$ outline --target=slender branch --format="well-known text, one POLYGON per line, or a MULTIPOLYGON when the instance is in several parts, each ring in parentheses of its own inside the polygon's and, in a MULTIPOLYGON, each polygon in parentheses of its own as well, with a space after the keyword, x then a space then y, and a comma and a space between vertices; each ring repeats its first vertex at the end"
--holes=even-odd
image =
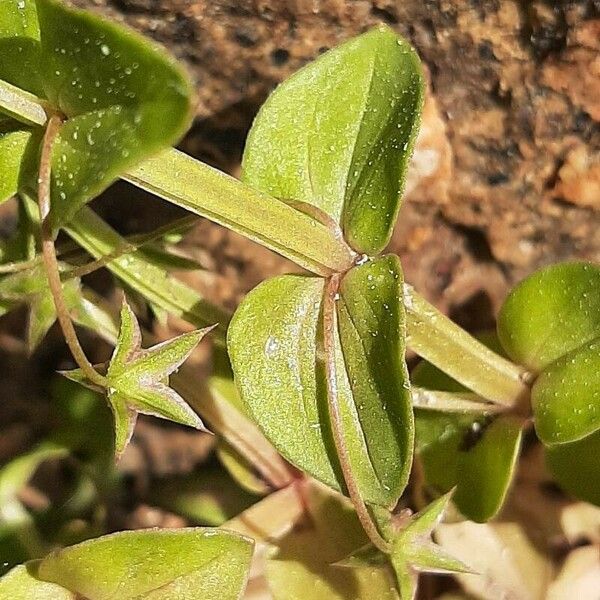
POLYGON ((495 353, 466 332, 424 299, 411 287, 411 286, 404 284, 404 302, 407 316, 408 344, 415 352, 470 389, 487 400, 506 407, 515 407, 528 399, 530 392, 530 375, 526 370, 495 353))
POLYGON ((390 545, 381 535, 369 512, 360 492, 352 471, 349 452, 344 435, 342 417, 338 397, 335 357, 335 337, 337 329, 336 324, 337 320, 335 304, 340 282, 340 274, 335 274, 327 280, 323 301, 323 346, 325 358, 327 398, 333 438, 344 479, 352 502, 360 522, 372 543, 381 551, 387 554, 390 552, 390 545))
POLYGON ((424 389, 419 387, 411 386, 411 398, 413 406, 417 408, 441 412, 456 413, 490 414, 506 411, 508 407, 488 402, 476 394, 468 393, 458 393, 424 389))
POLYGON ((86 376, 91 382, 102 387, 106 386, 106 379, 96 371, 87 358, 80 344, 64 298, 51 225, 49 220, 50 208, 51 158, 53 143, 59 132, 62 122, 59 116, 54 115, 49 119, 42 143, 38 185, 38 198, 41 229, 41 237, 42 253, 49 286, 54 302, 59 323, 66 341, 75 360, 86 376))
POLYGON ((44 103, 42 100, 31 94, 0 79, 0 112, 3 112, 27 125, 36 125, 41 126, 45 125, 48 119, 44 103))

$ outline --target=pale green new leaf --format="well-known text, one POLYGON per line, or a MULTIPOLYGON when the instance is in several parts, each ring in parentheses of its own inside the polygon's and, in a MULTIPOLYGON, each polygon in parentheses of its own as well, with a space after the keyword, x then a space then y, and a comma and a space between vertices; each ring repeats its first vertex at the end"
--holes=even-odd
POLYGON ((15 126, 13 122, 2 121, 0 124, 0 204, 15 195, 18 191, 21 178, 21 171, 24 160, 32 135, 30 130, 24 127, 15 126))
MULTIPOLYGON (((322 348, 322 326, 321 311, 324 283, 321 279, 289 275, 264 282, 249 294, 236 312, 228 331, 228 346, 234 372, 241 396, 250 413, 267 437, 289 461, 336 490, 345 490, 333 442, 329 420, 322 348)), ((334 340, 338 398, 342 420, 342 431, 348 451, 353 476, 365 501, 382 506, 394 505, 406 484, 412 453, 413 426, 404 361, 403 335, 404 317, 399 299, 402 280, 397 259, 386 257, 350 271, 341 287, 337 307, 340 329, 334 340)))
POLYGON ((82 597, 92 600, 107 600, 117 598, 121 600, 195 600, 200 597, 204 600, 237 600, 245 587, 252 553, 252 542, 243 536, 223 530, 196 528, 174 530, 143 530, 122 532, 87 541, 52 553, 34 565, 33 575, 40 580, 55 583, 82 597))
POLYGON ((418 57, 412 48, 388 27, 380 26, 325 53, 280 85, 263 106, 249 134, 243 161, 243 181, 278 198, 304 202, 316 206, 341 225, 346 239, 355 250, 369 254, 379 253, 388 242, 398 211, 408 162, 418 127, 423 95, 423 80, 418 57))

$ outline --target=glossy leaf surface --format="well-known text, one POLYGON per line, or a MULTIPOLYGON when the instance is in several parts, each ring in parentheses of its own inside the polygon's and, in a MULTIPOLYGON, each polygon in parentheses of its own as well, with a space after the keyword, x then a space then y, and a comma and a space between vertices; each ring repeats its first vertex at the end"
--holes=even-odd
MULTIPOLYGON (((490 422, 490 418, 471 415, 441 413, 427 410, 416 410, 416 451, 420 458, 427 484, 444 494, 456 486, 453 500, 459 510, 469 519, 481 522, 491 519, 500 510, 512 481, 522 436, 522 424, 520 420, 507 416, 499 416, 490 422)), ((413 370, 413 384, 454 392, 464 391, 463 387, 429 363, 423 361, 413 370)), ((486 338, 486 344, 494 341, 486 338)))
POLYGON ((506 299, 498 318, 498 332, 502 345, 511 358, 535 371, 540 371, 560 357, 600 336, 600 266, 581 262, 554 265, 534 273, 519 284, 506 299))
POLYGON ((124 600, 143 598, 147 600, 194 600, 200 596, 207 600, 236 600, 244 589, 252 552, 252 542, 246 538, 224 530, 198 529, 189 528, 176 530, 143 530, 122 532, 87 541, 52 553, 38 563, 34 573, 38 579, 54 583, 90 600, 106 600, 117 597, 124 600))
POLYGON ((342 226, 346 239, 355 250, 369 254, 380 253, 389 239, 399 206, 407 165, 418 126, 423 94, 423 83, 418 57, 411 47, 389 28, 380 26, 324 54, 279 86, 263 106, 250 132, 243 160, 243 179, 249 184, 278 198, 309 203, 321 209, 342 226))
POLYGON ((190 121, 191 86, 186 76, 169 56, 138 34, 84 12, 68 8, 56 0, 37 0, 42 56, 41 68, 45 95, 51 104, 69 118, 63 127, 53 151, 53 178, 54 220, 56 224, 65 222, 87 201, 98 194, 123 172, 146 157, 175 142, 184 132, 190 121))
MULTIPOLYGON (((294 464, 335 489, 344 489, 330 430, 322 350, 322 325, 320 315, 325 282, 320 279, 288 275, 264 282, 249 294, 236 312, 228 331, 228 346, 237 383, 247 408, 265 434, 284 456, 294 464)), ((398 293, 402 280, 397 259, 387 257, 357 268, 347 275, 341 286, 337 308, 341 335, 335 335, 336 384, 342 420, 342 429, 353 473, 365 501, 384 506, 393 505, 404 488, 410 467, 412 440, 412 422, 402 344, 403 315, 398 293)))
MULTIPOLYGON (((192 87, 187 77, 170 56, 137 33, 103 20, 89 13, 70 8, 55 0, 23 0, 19 2, 5 2, 9 7, 0 24, 0 43, 16 49, 0 62, 0 77, 44 97, 54 109, 65 116, 66 120, 54 145, 52 157, 52 181, 53 219, 56 226, 63 224, 84 204, 98 194, 120 175, 143 159, 172 144, 184 133, 190 122, 192 87), (33 20, 37 10, 37 23, 33 20)), ((35 186, 35 179, 28 181, 29 186, 35 186)))
POLYGON ((3 0, 0 12, 0 78, 18 87, 41 96, 43 91, 39 74, 40 57, 39 30, 34 0, 3 0))
POLYGON ((600 337, 555 361, 540 374, 532 388, 532 402, 536 431, 541 440, 548 445, 572 442, 580 439, 600 429, 600 337))
POLYGON ((11 121, 4 121, 0 120, 0 204, 15 195, 19 188, 19 184, 21 173, 21 166, 31 137, 31 133, 28 129, 20 127, 15 123, 11 121))
POLYGON ((576 497, 587 502, 600 506, 600 470, 598 466, 600 454, 600 431, 573 443, 557 445, 546 449, 546 457, 548 466, 561 487, 576 497))

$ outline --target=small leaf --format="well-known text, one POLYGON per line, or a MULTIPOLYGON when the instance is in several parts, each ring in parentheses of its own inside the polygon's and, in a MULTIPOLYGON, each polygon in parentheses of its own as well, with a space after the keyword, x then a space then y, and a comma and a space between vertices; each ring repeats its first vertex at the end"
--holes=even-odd
MULTIPOLYGON (((263 283, 250 293, 238 309, 229 328, 228 347, 240 393, 250 412, 265 434, 284 456, 297 466, 335 489, 346 489, 340 474, 330 429, 320 341, 322 333, 321 304, 324 286, 323 280, 299 276, 282 276, 263 283)), ((402 277, 397 258, 389 256, 358 267, 347 274, 341 286, 337 308, 340 330, 335 342, 338 400, 342 415, 342 429, 348 449, 353 475, 366 502, 386 506, 394 505, 406 485, 412 454, 413 425, 404 357, 403 337, 404 315, 400 301, 402 277)))
MULTIPOLYGON (((460 512, 469 519, 480 522, 490 520, 501 509, 515 472, 522 435, 522 421, 509 416, 484 417, 473 415, 449 414, 426 410, 416 410, 416 449, 422 465, 426 483, 442 494, 457 486, 453 500, 460 512)), ((412 372, 413 384, 447 391, 462 392, 465 388, 426 361, 421 361, 412 372)), ((486 345, 493 347, 497 344, 496 336, 481 336, 486 345)))
POLYGON ((0 172, 2 175, 0 178, 0 204, 13 196, 18 192, 22 176, 22 170, 26 161, 26 157, 32 140, 32 132, 27 128, 18 126, 15 122, 0 122, 0 172))
POLYGON ((538 377, 532 389, 532 405, 536 432, 539 438, 547 445, 559 444, 577 441, 600 429, 600 336, 594 340, 563 356, 547 367, 538 377))
POLYGON ((205 600, 234 600, 239 598, 245 586, 252 552, 252 541, 229 531, 194 528, 174 530, 143 530, 122 532, 87 541, 52 553, 37 563, 34 574, 40 580, 54 583, 90 600, 107 600, 111 598, 130 600, 141 598, 157 600, 177 600, 201 597, 205 600))
POLYGON ((354 268, 348 272, 342 281, 337 311, 341 345, 350 388, 370 465, 377 478, 382 493, 378 504, 394 505, 407 484, 411 466, 414 437, 414 425, 408 371, 405 362, 405 321, 404 306, 401 301, 402 273, 399 258, 390 255, 354 268))
POLYGON ((39 28, 36 13, 34 0, 3 0, 0 15, 0 78, 18 87, 38 95, 42 95, 42 87, 39 72, 40 59, 39 28))
POLYGON ((600 336, 600 267, 589 263, 575 262, 550 266, 531 275, 514 288, 504 303, 498 318, 498 332, 502 345, 512 359, 535 371, 541 371, 552 362, 595 338, 600 336))
POLYGON ((346 239, 355 250, 369 254, 378 254, 388 242, 399 207, 407 167, 418 126, 423 98, 423 80, 418 57, 412 48, 388 27, 380 26, 327 52, 279 86, 263 106, 249 134, 243 161, 243 179, 251 185, 278 198, 309 203, 321 209, 342 226, 346 239))
POLYGON ((497 514, 502 506, 511 484, 517 464, 522 436, 523 420, 509 415, 497 417, 485 430, 481 439, 468 452, 459 452, 458 473, 458 485, 454 500, 460 511, 470 519, 479 522, 487 521, 497 514))
POLYGON ((556 445, 546 449, 546 458, 548 466, 560 486, 577 498, 596 505, 600 507, 600 470, 598 466, 598 458, 600 454, 600 430, 591 435, 573 443, 556 445))
POLYGON ((0 598, 15 600, 76 600, 75 594, 58 585, 41 581, 33 576, 26 565, 19 565, 0 578, 0 598))

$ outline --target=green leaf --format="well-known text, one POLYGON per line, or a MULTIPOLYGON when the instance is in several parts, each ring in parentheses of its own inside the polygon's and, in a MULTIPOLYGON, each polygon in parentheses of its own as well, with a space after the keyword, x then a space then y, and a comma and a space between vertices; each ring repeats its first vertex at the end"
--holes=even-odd
MULTIPOLYGON (((342 281, 337 309, 340 338, 345 367, 358 421, 356 426, 362 433, 365 454, 369 457, 369 467, 376 474, 380 495, 379 505, 394 505, 407 484, 411 466, 414 440, 414 424, 408 372, 405 362, 405 323, 404 304, 400 301, 402 286, 402 272, 399 260, 396 256, 390 255, 354 268, 348 272, 342 281)), ((366 472, 365 480, 370 476, 366 472)))
POLYGON ((279 542, 277 554, 267 562, 266 575, 270 590, 276 600, 295 600, 308 597, 312 600, 346 600, 350 598, 370 600, 398 600, 392 575, 384 566, 362 564, 355 568, 343 568, 338 566, 340 561, 351 552, 366 545, 367 538, 353 510, 343 498, 311 485, 306 494, 307 508, 310 521, 297 527, 279 542))
POLYGON ((511 358, 535 371, 540 371, 557 359, 600 336, 600 267, 589 263, 575 262, 550 266, 533 274, 520 283, 510 294, 503 305, 498 318, 498 332, 502 345, 511 358))
POLYGON ((26 46, 27 52, 9 54, 12 67, 0 68, 0 76, 6 72, 8 81, 44 96, 53 108, 67 117, 53 148, 52 161, 53 225, 58 226, 69 220, 82 205, 101 192, 121 174, 147 157, 175 143, 188 127, 191 117, 192 87, 186 75, 167 54, 138 34, 82 11, 69 8, 56 0, 16 1, 17 9, 10 22, 7 38, 11 45, 26 46), (27 87, 19 71, 28 73, 26 79, 33 79, 38 72, 41 83, 27 87), (26 20, 27 39, 17 32, 20 17, 26 20), (38 32, 32 21, 36 6, 39 25, 39 45, 35 40, 38 32), (27 71, 35 52, 39 52, 33 67, 27 71))
POLYGON ((563 356, 550 365, 539 375, 532 389, 532 404, 536 431, 540 439, 547 445, 559 444, 577 441, 600 429, 600 336, 598 338, 563 356))
POLYGON ((522 436, 523 420, 509 415, 499 417, 491 422, 485 430, 481 439, 468 452, 458 452, 457 477, 458 486, 453 500, 461 512, 470 519, 479 522, 487 521, 498 513, 503 504, 509 488, 512 482, 517 463, 522 436))
POLYGON ((561 487, 572 494, 577 498, 600 506, 600 469, 598 469, 598 458, 600 454, 600 430, 589 436, 573 443, 556 445, 546 449, 546 457, 547 463, 552 473, 561 487))
MULTIPOLYGON (((228 348, 240 394, 250 413, 267 437, 289 461, 338 491, 345 488, 336 456, 329 421, 321 346, 322 324, 320 316, 324 285, 323 279, 286 275, 262 283, 248 295, 234 316, 228 332, 228 348)), ((341 336, 336 336, 335 347, 338 399, 342 416, 342 429, 349 453, 353 475, 366 502, 386 506, 394 505, 406 484, 412 453, 413 428, 402 345, 404 316, 399 300, 402 278, 396 257, 386 257, 357 268, 345 276, 337 306, 341 336)))
POLYGON ((435 544, 430 539, 434 530, 441 521, 451 499, 452 491, 433 502, 420 512, 412 517, 405 527, 398 532, 394 540, 390 560, 396 574, 402 600, 412 600, 416 594, 417 572, 448 573, 460 573, 471 572, 470 568, 435 544))
MULTIPOLYGON (((454 502, 463 515, 472 520, 480 522, 487 521, 496 515, 501 508, 513 479, 522 436, 522 421, 510 416, 499 416, 490 422, 489 418, 472 415, 449 414, 426 410, 416 410, 416 451, 421 461, 426 483, 444 494, 455 486, 454 502)), ((461 392, 464 388, 429 363, 422 361, 413 371, 412 377, 413 383, 446 391, 461 392)), ((494 341, 486 338, 486 343, 494 341)))
POLYGON ((72 593, 60 586, 52 583, 42 582, 33 576, 26 565, 20 565, 14 568, 0 579, 0 597, 12 600, 76 600, 76 596, 72 593))
POLYGON ((23 158, 27 150, 31 137, 31 131, 25 128, 16 128, 0 123, 0 173, 2 173, 0 180, 0 204, 16 194, 19 188, 20 175, 23 158))
POLYGON ((38 95, 42 95, 42 86, 39 74, 40 59, 39 28, 36 13, 34 0, 3 0, 0 12, 0 78, 18 87, 38 95))
POLYGON ((389 240, 399 207, 408 162, 418 127, 423 96, 423 80, 418 57, 412 48, 388 27, 380 26, 326 53, 302 69, 277 88, 262 107, 249 135, 243 159, 243 181, 278 198, 304 202, 316 206, 341 225, 347 240, 355 250, 369 254, 378 254, 389 240))
POLYGON ((201 597, 205 600, 234 600, 240 597, 246 583, 252 551, 252 541, 229 531, 197 528, 175 530, 146 530, 122 532, 87 541, 52 553, 38 563, 34 572, 35 577, 43 581, 52 582, 90 600, 107 600, 111 598, 130 600, 141 598, 148 600, 181 600, 201 597))

